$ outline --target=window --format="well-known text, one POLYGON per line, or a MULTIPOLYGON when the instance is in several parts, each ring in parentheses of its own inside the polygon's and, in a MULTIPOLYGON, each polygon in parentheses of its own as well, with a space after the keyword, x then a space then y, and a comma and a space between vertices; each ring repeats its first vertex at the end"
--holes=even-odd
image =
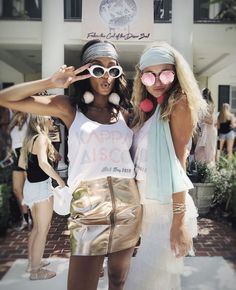
POLYGON ((171 21, 171 17, 172 1, 170 0, 154 0, 154 22, 169 22, 171 21))
POLYGON ((236 113, 236 86, 231 86, 231 97, 230 101, 231 111, 234 113, 236 113))
POLYGON ((3 0, 0 4, 0 17, 4 19, 11 19, 24 20, 41 19, 41 10, 42 0, 3 0))
POLYGON ((73 19, 74 20, 80 20, 81 22, 82 16, 82 0, 64 0, 64 19, 67 20, 73 19))

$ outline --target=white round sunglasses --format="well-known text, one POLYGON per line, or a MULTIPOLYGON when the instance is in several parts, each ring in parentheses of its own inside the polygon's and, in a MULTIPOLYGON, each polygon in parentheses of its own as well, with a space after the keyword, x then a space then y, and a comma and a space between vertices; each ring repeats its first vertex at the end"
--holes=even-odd
POLYGON ((121 66, 114 66, 107 68, 104 67, 99 65, 92 65, 92 66, 88 68, 89 73, 94 77, 96 78, 100 78, 104 76, 107 72, 110 78, 116 78, 120 77, 123 72, 123 70, 121 66))

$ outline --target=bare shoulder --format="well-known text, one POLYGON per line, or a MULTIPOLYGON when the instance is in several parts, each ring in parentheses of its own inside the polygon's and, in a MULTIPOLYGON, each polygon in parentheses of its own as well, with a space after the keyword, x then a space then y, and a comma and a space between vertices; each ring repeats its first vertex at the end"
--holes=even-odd
POLYGON ((188 103, 187 98, 185 95, 182 95, 182 96, 176 103, 173 108, 170 119, 171 122, 179 122, 185 124, 185 122, 192 123, 191 112, 191 110, 188 103))
POLYGON ((173 110, 170 117, 170 125, 171 129, 172 137, 176 136, 176 139, 180 141, 182 143, 188 143, 188 142, 193 130, 193 124, 192 120, 191 111, 188 103, 187 98, 184 94, 174 106, 173 110))
POLYGON ((48 143, 48 139, 45 134, 40 133, 35 139, 35 146, 39 146, 39 147, 43 145, 47 145, 48 143))
POLYGON ((187 112, 189 111, 190 113, 190 110, 186 95, 184 94, 183 94, 180 99, 176 102, 173 108, 172 114, 175 115, 183 114, 183 112, 187 112))

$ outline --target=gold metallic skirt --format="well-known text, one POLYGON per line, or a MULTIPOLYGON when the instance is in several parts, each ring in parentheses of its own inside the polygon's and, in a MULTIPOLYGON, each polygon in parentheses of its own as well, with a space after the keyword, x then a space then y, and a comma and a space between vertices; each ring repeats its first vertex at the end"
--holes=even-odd
POLYGON ((73 196, 71 204, 71 215, 69 219, 69 223, 71 250, 72 255, 104 255, 126 249, 135 246, 138 241, 140 235, 142 215, 142 207, 140 203, 140 196, 134 179, 116 178, 108 177, 95 180, 81 182, 78 188, 73 192, 73 196))

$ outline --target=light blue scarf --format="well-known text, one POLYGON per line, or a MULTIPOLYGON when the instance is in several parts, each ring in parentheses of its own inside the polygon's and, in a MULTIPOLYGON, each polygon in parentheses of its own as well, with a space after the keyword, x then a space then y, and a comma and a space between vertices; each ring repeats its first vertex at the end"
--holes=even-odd
POLYGON ((154 114, 154 117, 150 127, 148 138, 147 168, 146 187, 146 198, 158 200, 162 203, 170 203, 172 198, 172 194, 179 192, 186 191, 191 188, 193 188, 193 184, 187 176, 178 159, 175 153, 174 145, 173 144, 168 120, 167 122, 160 119, 160 107, 159 104, 154 114))

